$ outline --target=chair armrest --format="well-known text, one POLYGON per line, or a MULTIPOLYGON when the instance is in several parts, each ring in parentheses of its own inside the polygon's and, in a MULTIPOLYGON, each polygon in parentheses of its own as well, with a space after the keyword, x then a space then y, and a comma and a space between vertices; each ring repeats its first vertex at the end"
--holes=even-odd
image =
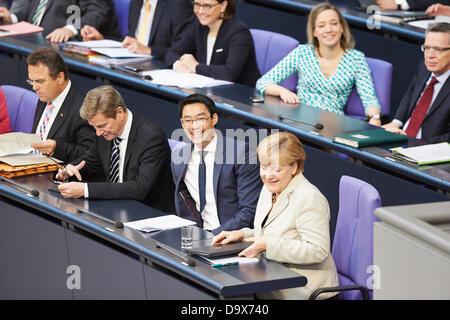
POLYGON ((343 286, 329 287, 319 288, 313 291, 314 292, 310 295, 309 300, 316 300, 319 295, 323 293, 333 292, 337 292, 348 291, 357 290, 361 291, 362 296, 363 300, 370 300, 370 297, 368 289, 366 287, 357 285, 350 285, 348 286, 343 286))

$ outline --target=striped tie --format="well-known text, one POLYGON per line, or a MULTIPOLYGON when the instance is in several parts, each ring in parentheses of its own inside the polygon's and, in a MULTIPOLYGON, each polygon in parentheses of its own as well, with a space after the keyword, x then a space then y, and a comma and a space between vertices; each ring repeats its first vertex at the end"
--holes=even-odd
POLYGON ((44 118, 39 128, 39 134, 42 141, 45 135, 47 131, 47 128, 53 113, 54 106, 50 103, 48 103, 46 107, 45 112, 44 118))
POLYGON ((110 182, 113 183, 117 183, 119 180, 119 162, 120 150, 119 146, 121 141, 122 141, 122 138, 115 137, 113 140, 112 152, 110 162, 110 182))
POLYGON ((37 7, 35 12, 32 18, 32 24, 37 25, 38 25, 40 19, 43 14, 44 11, 47 4, 48 0, 41 0, 38 6, 37 7))

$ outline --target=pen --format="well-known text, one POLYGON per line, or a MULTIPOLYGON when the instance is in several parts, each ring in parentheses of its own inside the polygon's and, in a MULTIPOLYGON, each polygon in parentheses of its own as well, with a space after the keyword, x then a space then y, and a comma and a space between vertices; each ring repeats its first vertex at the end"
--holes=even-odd
POLYGON ((236 261, 237 262, 232 262, 220 264, 213 264, 213 266, 214 268, 226 266, 237 265, 240 263, 236 261))

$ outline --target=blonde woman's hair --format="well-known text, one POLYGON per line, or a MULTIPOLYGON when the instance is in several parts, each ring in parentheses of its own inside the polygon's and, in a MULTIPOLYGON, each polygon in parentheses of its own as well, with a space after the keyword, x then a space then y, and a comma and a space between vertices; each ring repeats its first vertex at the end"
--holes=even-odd
POLYGON ((343 29, 342 37, 341 37, 340 43, 342 50, 353 49, 355 44, 353 36, 351 35, 349 27, 347 22, 337 7, 327 2, 324 2, 314 6, 310 13, 308 17, 307 28, 307 35, 308 43, 312 45, 316 51, 320 54, 318 41, 316 37, 314 37, 314 32, 317 18, 320 13, 326 10, 334 10, 337 14, 341 25, 343 29))
POLYGON ((258 157, 261 165, 265 166, 271 164, 274 159, 273 156, 278 156, 279 163, 284 164, 291 164, 295 162, 298 163, 296 176, 304 170, 304 164, 306 160, 306 154, 302 144, 298 138, 294 134, 287 132, 278 132, 267 137, 261 141, 257 148, 258 157))
POLYGON ((80 109, 80 114, 81 118, 87 120, 94 116, 97 112, 101 112, 108 118, 116 118, 116 112, 119 105, 126 113, 127 109, 123 99, 119 92, 115 90, 112 86, 105 85, 93 89, 88 92, 86 96, 80 109))

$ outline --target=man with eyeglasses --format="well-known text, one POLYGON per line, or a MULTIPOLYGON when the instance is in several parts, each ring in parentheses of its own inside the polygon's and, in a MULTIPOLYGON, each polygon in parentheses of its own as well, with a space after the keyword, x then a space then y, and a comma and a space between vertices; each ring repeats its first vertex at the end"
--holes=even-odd
POLYGON ((450 27, 450 23, 443 22, 432 25, 427 31, 424 44, 421 48, 424 53, 424 64, 421 63, 414 77, 400 103, 392 122, 383 126, 387 130, 393 132, 407 135, 413 138, 422 139, 432 143, 450 141, 450 27))
POLYGON ((80 119, 79 110, 83 102, 83 96, 74 86, 69 79, 67 68, 63 59, 56 51, 50 48, 37 49, 29 55, 27 59, 28 69, 28 82, 37 94, 39 98, 36 108, 32 129, 32 132, 41 136, 42 143, 32 145, 32 147, 44 154, 52 156, 65 162, 69 162, 75 159, 84 153, 93 142, 95 137, 95 133, 86 120, 80 119))
POLYGON ((257 201, 262 187, 262 183, 259 177, 259 166, 256 155, 256 145, 252 151, 246 143, 222 136, 215 127, 219 120, 214 101, 204 95, 194 94, 182 100, 179 105, 179 113, 184 131, 191 143, 180 148, 175 148, 172 153, 172 172, 175 185, 175 203, 177 214, 182 217, 196 221, 198 226, 217 234, 223 230, 234 230, 253 225, 257 201))

